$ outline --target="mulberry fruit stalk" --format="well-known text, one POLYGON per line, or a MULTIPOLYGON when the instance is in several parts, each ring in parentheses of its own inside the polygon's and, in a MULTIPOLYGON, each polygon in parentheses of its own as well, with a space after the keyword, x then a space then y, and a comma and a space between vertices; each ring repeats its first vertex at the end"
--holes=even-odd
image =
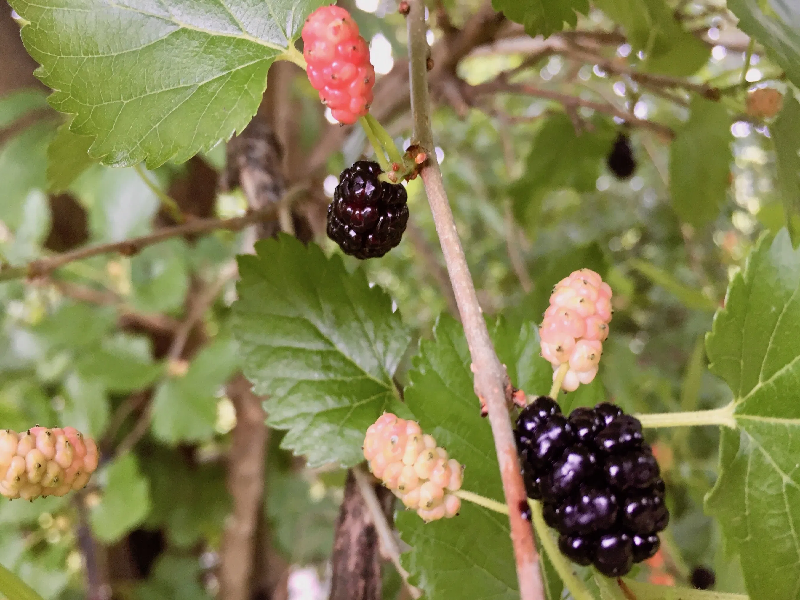
POLYGON ((516 422, 515 435, 528 496, 542 501, 544 521, 559 532, 559 548, 566 557, 581 565, 593 564, 603 574, 614 577, 626 574, 634 564, 650 558, 658 551, 660 544, 658 533, 666 528, 670 515, 665 504, 665 485, 650 447, 644 440, 640 422, 611 403, 602 403, 593 408, 577 408, 567 417, 563 415, 559 406, 551 397, 540 397, 523 409, 516 422))
POLYGON ((572 273, 557 284, 552 292, 540 331, 542 356, 550 362, 554 369, 554 382, 563 365, 566 369, 561 386, 565 391, 575 391, 580 384, 589 384, 596 376, 602 351, 602 344, 608 336, 609 330, 608 325, 611 320, 611 288, 592 270, 582 269, 572 273))
POLYGON ((334 118, 342 124, 353 124, 358 118, 367 114, 373 98, 372 90, 375 80, 375 71, 369 60, 369 47, 359 32, 358 25, 346 9, 336 6, 324 6, 311 13, 302 30, 302 36, 308 77, 311 84, 319 93, 320 99, 331 111, 334 118))
POLYGON ((409 508, 416 510, 419 516, 427 522, 447 517, 454 517, 460 509, 461 499, 453 493, 461 489, 464 468, 457 460, 448 457, 447 451, 437 446, 434 437, 423 433, 417 422, 405 420, 390 413, 385 413, 368 428, 364 442, 364 455, 369 463, 370 471, 409 508))
POLYGON ((0 430, 0 494, 11 499, 21 498, 31 501, 41 496, 63 496, 72 490, 79 490, 87 484, 93 472, 97 469, 99 456, 97 446, 93 440, 84 436, 74 428, 48 428, 37 426, 20 433, 10 430, 0 430))
POLYGON ((407 193, 402 185, 381 181, 379 177, 382 171, 377 162, 359 161, 340 174, 340 181, 335 189, 333 199, 327 211, 327 234, 347 254, 363 259, 381 257, 400 243, 408 221, 407 193))

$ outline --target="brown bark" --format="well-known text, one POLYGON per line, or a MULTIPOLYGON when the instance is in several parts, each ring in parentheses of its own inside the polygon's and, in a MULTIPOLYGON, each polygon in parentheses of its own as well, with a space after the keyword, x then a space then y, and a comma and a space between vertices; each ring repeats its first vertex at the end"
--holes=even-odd
POLYGON ((265 413, 262 406, 262 399, 252 392, 250 382, 239 373, 228 386, 228 395, 236 408, 237 422, 232 434, 232 443, 229 453, 227 483, 233 498, 233 511, 226 526, 221 551, 221 564, 219 573, 220 597, 224 599, 251 599, 250 583, 253 564, 254 542, 261 510, 264 487, 264 470, 268 431, 265 425, 265 413))
MULTIPOLYGON (((330 599, 380 599, 382 586, 380 542, 373 518, 359 490, 352 471, 348 471, 343 500, 337 520, 332 557, 332 578, 330 599)), ((375 484, 375 491, 387 519, 391 523, 393 502, 394 498, 391 492, 379 484, 375 484)))

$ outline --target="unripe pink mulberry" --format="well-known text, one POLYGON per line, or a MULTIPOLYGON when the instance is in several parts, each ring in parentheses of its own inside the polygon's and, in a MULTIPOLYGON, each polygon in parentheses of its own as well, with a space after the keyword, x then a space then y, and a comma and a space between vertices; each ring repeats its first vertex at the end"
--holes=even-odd
POLYGON ((41 496, 62 496, 73 490, 78 490, 86 485, 92 473, 97 469, 99 456, 96 443, 73 428, 46 428, 37 426, 20 434, 10 430, 0 430, 0 494, 12 499, 21 498, 31 501, 41 496))
POLYGON ((429 521, 457 515, 461 501, 454 493, 461 488, 464 468, 457 460, 451 459, 443 448, 437 446, 434 437, 423 433, 417 423, 399 418, 387 412, 368 428, 363 447, 371 472, 399 497, 408 508, 414 509, 423 520, 429 521))
POLYGON ((373 97, 372 89, 375 81, 375 73, 369 59, 369 48, 367 42, 360 36, 358 26, 347 10, 337 6, 324 6, 311 13, 303 27, 304 55, 307 65, 307 75, 312 86, 319 92, 320 100, 330 108, 335 119, 344 124, 351 124, 368 113, 373 97))
POLYGON ((593 270, 583 269, 574 272, 559 282, 554 289, 540 329, 542 356, 550 362, 554 369, 554 378, 562 364, 569 364, 561 387, 567 391, 575 391, 580 384, 589 384, 596 376, 602 351, 602 342, 608 337, 608 325, 611 319, 611 289, 593 270))

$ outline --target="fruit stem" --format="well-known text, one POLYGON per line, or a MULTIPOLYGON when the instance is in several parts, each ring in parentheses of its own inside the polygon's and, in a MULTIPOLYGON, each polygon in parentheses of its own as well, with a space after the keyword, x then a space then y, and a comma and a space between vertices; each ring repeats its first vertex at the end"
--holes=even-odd
POLYGON ((7 599, 34 600, 40 600, 43 598, 30 587, 15 574, 0 564, 0 593, 7 599))
POLYGON ((135 164, 134 169, 135 171, 145 184, 158 198, 164 208, 177 223, 184 223, 185 219, 176 200, 166 194, 156 185, 152 182, 147 174, 142 168, 140 164, 135 164))
POLYGON ((496 512, 506 515, 509 513, 508 506, 505 504, 472 492, 464 490, 456 490, 453 494, 464 500, 469 501, 473 503, 496 512))
POLYGON ((538 540, 544 549, 554 568, 574 599, 584 599, 589 600, 593 599, 590 592, 573 568, 570 562, 562 555, 555 542, 543 517, 541 502, 532 499, 528 499, 538 540))
POLYGON ((370 123, 366 117, 360 117, 359 121, 367 137, 375 152, 376 159, 385 173, 391 171, 391 167, 386 157, 384 149, 372 128, 370 123))
POLYGON ((715 425, 724 426, 735 429, 738 425, 734 415, 734 402, 723 407, 711 410, 652 414, 636 414, 635 416, 645 428, 654 428, 715 425))
POLYGON ((569 363, 564 363, 559 366, 557 371, 554 376, 553 386, 550 391, 549 395, 552 399, 557 400, 559 394, 566 374, 569 369, 569 363))
POLYGON ((385 150, 391 162, 396 163, 402 168, 404 163, 402 155, 396 146, 393 139, 381 124, 373 115, 368 113, 364 118, 369 124, 372 130, 385 150))
POLYGON ((289 45, 287 49, 280 55, 276 57, 276 60, 287 60, 297 65, 305 71, 307 68, 307 64, 302 53, 293 45, 289 45))

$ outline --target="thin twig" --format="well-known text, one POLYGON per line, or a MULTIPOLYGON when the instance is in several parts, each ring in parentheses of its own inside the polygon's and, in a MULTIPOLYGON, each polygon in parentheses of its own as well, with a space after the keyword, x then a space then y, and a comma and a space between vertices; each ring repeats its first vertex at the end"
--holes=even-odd
POLYGON ((243 216, 226 219, 200 219, 176 226, 160 229, 151 234, 118 242, 85 247, 72 251, 33 261, 21 267, 0 267, 0 282, 26 277, 33 278, 44 276, 72 262, 82 260, 103 254, 118 253, 129 255, 136 254, 144 248, 175 237, 200 234, 220 230, 238 231, 249 225, 273 218, 278 207, 270 206, 261 210, 249 212, 243 216))
POLYGON ((499 78, 485 83, 474 85, 464 84, 466 93, 472 97, 498 93, 506 93, 526 95, 555 101, 567 108, 585 107, 603 113, 618 117, 632 126, 651 130, 673 139, 675 134, 672 129, 665 125, 644 119, 640 119, 629 113, 611 104, 593 101, 545 89, 528 84, 520 83, 510 83, 503 78, 499 78))
POLYGON ((176 332, 167 355, 167 360, 174 361, 180 359, 191 332, 214 302, 226 284, 238 274, 238 267, 234 260, 222 267, 216 280, 208 285, 191 307, 188 314, 181 324, 176 332))
POLYGON ((520 594, 523 599, 544 599, 544 590, 540 572, 536 564, 537 558, 531 525, 522 515, 520 507, 526 507, 527 499, 521 473, 507 407, 507 375, 494 350, 476 293, 443 184, 441 172, 435 158, 430 119, 431 112, 426 65, 428 46, 426 39, 425 7, 421 0, 411 0, 407 21, 410 61, 409 65, 412 113, 414 117, 414 138, 428 153, 428 162, 421 168, 421 173, 458 306, 474 367, 476 392, 486 403, 495 443, 509 516, 520 594))
POLYGON ((417 600, 421 595, 421 591, 408 582, 409 574, 402 566, 400 560, 400 550, 393 531, 388 522, 376 494, 370 476, 359 466, 355 466, 352 470, 360 492, 370 512, 384 552, 389 558, 402 578, 412 597, 417 600))
MULTIPOLYGON (((533 288, 533 283, 527 271, 524 259, 520 250, 521 236, 513 214, 512 202, 508 201, 505 205, 504 212, 505 237, 508 255, 513 269, 516 274, 522 288, 527 295, 533 288)), ((509 121, 504 114, 497 114, 500 125, 498 129, 503 150, 504 163, 507 177, 512 181, 517 175, 515 168, 515 156, 512 137, 509 126, 509 121)))
POLYGON ((110 448, 119 429, 123 424, 129 415, 146 403, 149 397, 148 393, 143 391, 136 391, 122 401, 111 417, 106 428, 101 445, 101 451, 105 451, 110 448))
POLYGON ((563 50, 564 54, 571 58, 596 65, 609 73, 626 76, 636 82, 649 84, 651 86, 669 89, 682 89, 694 92, 709 99, 718 99, 720 94, 718 88, 702 83, 695 83, 683 78, 651 73, 645 73, 590 52, 574 43, 570 43, 563 50))
POLYGON ((115 449, 115 456, 120 457, 132 449, 144 435, 149 427, 152 416, 152 403, 148 403, 143 410, 134 426, 115 449))
POLYGON ((45 280, 42 284, 51 285, 64 296, 71 299, 96 305, 111 306, 116 310, 121 321, 127 324, 139 326, 150 331, 168 333, 174 332, 181 323, 173 317, 156 313, 140 313, 124 302, 123 298, 113 292, 94 289, 70 282, 57 280, 45 280))
MULTIPOLYGON (((251 577, 255 567, 254 562, 255 550, 254 539, 258 530, 259 516, 263 511, 264 477, 269 431, 265 424, 266 415, 263 406, 263 398, 254 394, 251 383, 239 372, 227 385, 227 393, 235 408, 237 421, 231 436, 231 445, 228 455, 226 482, 232 501, 231 512, 226 520, 220 551, 220 564, 218 572, 221 599, 233 599, 252 598, 251 577)), ((267 598, 282 598, 275 596, 267 598)))
POLYGON ((74 505, 77 511, 78 517, 76 538, 84 560, 86 589, 88 599, 102 600, 111 598, 112 588, 109 582, 109 574, 106 549, 94 536, 90 527, 85 502, 85 491, 80 491, 74 498, 74 505))

